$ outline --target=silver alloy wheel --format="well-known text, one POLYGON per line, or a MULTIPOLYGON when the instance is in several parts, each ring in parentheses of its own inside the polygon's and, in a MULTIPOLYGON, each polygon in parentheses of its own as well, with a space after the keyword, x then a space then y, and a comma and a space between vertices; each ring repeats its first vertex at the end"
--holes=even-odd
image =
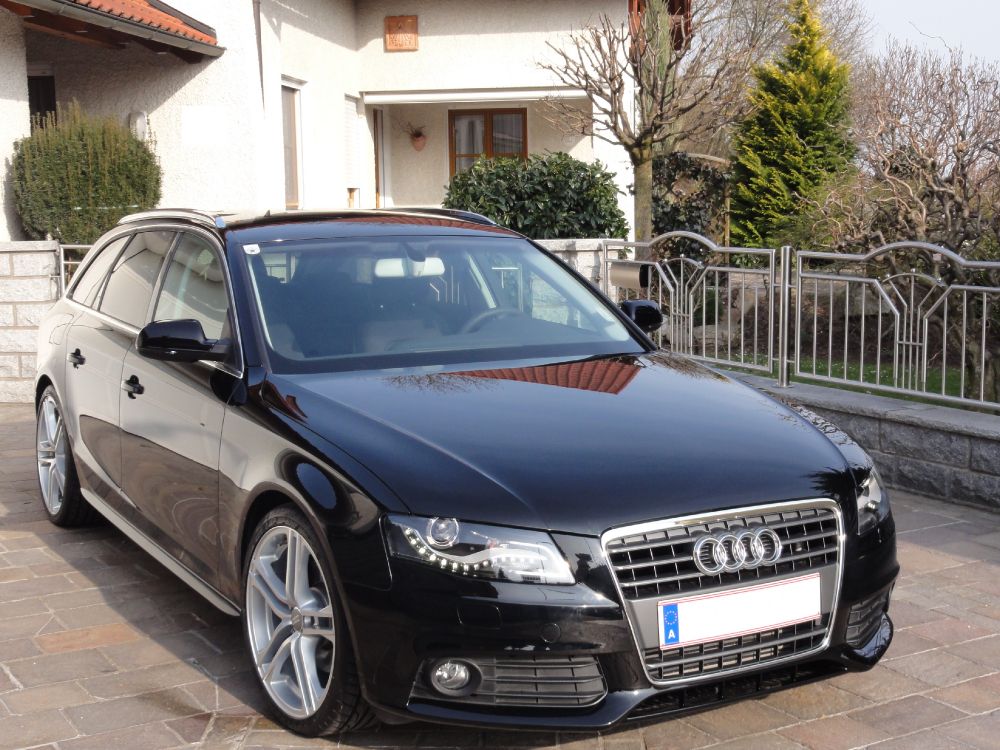
POLYGON ((283 712, 294 718, 308 718, 318 711, 328 693, 332 678, 335 653, 335 628, 329 588, 315 553, 302 535, 287 526, 275 526, 263 536, 253 551, 248 570, 246 586, 246 620, 253 657, 260 678, 269 695, 283 712))
POLYGON ((36 432, 37 460, 39 483, 44 503, 49 513, 54 516, 58 514, 62 507, 65 493, 67 464, 67 437, 62 414, 58 404, 53 395, 49 394, 43 398, 38 412, 36 432))

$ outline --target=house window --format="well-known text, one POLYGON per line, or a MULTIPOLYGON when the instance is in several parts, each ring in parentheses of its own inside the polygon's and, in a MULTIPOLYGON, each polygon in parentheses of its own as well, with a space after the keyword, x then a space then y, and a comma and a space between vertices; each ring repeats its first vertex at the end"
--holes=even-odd
POLYGON ((51 112, 56 112, 55 78, 50 75, 28 75, 29 111, 33 121, 37 118, 42 118, 51 112))
POLYGON ((450 170, 452 175, 465 171, 481 156, 488 158, 505 157, 527 157, 527 146, 526 109, 467 110, 453 110, 449 112, 450 136, 450 170))
POLYGON ((293 86, 283 85, 281 89, 284 160, 285 194, 286 209, 299 209, 300 201, 300 169, 299 130, 300 113, 299 90, 293 86))

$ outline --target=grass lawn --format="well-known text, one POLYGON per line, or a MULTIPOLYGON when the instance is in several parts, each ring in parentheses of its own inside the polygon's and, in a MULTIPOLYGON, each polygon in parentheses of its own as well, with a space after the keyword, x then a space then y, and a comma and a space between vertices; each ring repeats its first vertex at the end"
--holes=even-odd
MULTIPOLYGON (((862 371, 860 363, 848 361, 845 374, 844 361, 840 360, 830 363, 824 359, 817 359, 815 363, 815 374, 841 379, 862 387, 866 384, 876 384, 884 386, 893 386, 893 367, 883 365, 878 372, 873 362, 866 362, 862 371)), ((942 380, 945 381, 944 395, 960 397, 961 369, 957 367, 950 367, 943 373, 941 368, 928 366, 926 387, 919 389, 930 394, 942 394, 942 380)), ((800 372, 810 375, 813 371, 813 358, 802 358, 800 372)), ((899 382, 900 386, 906 385, 915 389, 920 387, 919 373, 913 372, 909 383, 899 382)), ((967 375, 966 384, 967 391, 970 386, 967 375)), ((807 378, 792 377, 797 380, 807 380, 807 378)))

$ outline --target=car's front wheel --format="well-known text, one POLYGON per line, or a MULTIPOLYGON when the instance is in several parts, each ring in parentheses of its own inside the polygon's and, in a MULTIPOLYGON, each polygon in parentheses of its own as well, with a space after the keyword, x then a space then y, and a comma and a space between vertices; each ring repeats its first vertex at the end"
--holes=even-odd
POLYGON ((342 608, 334 586, 331 567, 307 520, 296 510, 285 505, 268 513, 254 531, 244 569, 245 600, 244 631, 257 676, 277 718, 293 731, 311 737, 367 726, 373 718, 361 695, 353 652, 342 608))

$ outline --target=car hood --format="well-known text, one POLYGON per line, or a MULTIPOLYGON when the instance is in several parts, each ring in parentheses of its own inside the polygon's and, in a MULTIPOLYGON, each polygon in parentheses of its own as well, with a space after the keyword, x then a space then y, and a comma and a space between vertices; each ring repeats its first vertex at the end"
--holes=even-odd
POLYGON ((611 527, 687 514, 801 498, 848 496, 854 489, 843 453, 812 424, 794 411, 742 384, 682 357, 659 353, 562 362, 401 374, 345 373, 270 376, 267 401, 362 463, 389 486, 413 513, 597 536, 611 527))

